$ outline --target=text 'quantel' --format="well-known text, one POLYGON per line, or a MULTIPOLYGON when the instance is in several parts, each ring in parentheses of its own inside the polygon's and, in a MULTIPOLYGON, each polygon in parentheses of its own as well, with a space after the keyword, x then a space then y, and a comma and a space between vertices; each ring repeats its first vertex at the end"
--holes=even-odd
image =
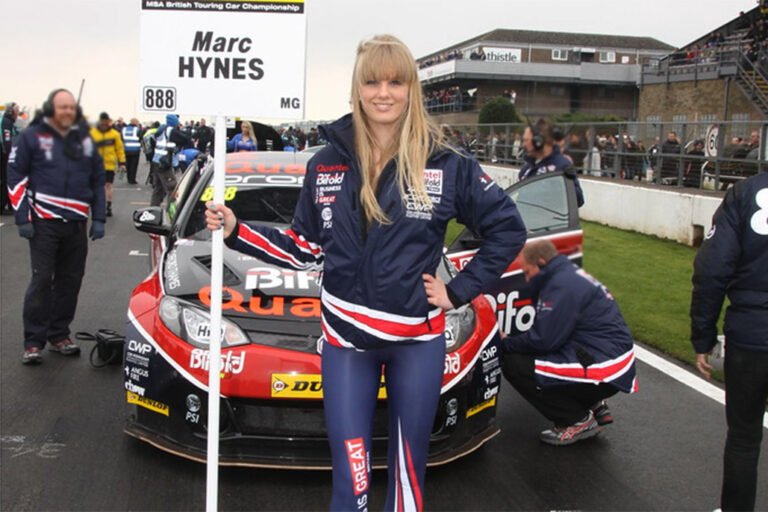
POLYGON ((221 54, 234 54, 240 56, 179 56, 179 78, 203 78, 244 80, 248 79, 259 80, 264 76, 263 63, 262 59, 247 56, 252 49, 253 43, 249 37, 214 37, 213 31, 196 31, 191 48, 192 52, 197 52, 221 54))

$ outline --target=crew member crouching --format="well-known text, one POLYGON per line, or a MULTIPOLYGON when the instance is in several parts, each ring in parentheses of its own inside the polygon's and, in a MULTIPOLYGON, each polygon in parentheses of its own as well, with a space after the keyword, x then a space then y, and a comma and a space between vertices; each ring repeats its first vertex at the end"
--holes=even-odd
POLYGON ((537 301, 535 320, 531 330, 503 339, 505 377, 535 408, 554 423, 554 427, 540 432, 540 441, 552 445, 567 445, 597 435, 602 426, 612 423, 613 419, 605 400, 620 391, 631 393, 637 390, 632 337, 614 299, 602 284, 559 253, 549 240, 529 243, 522 251, 522 269, 537 301))

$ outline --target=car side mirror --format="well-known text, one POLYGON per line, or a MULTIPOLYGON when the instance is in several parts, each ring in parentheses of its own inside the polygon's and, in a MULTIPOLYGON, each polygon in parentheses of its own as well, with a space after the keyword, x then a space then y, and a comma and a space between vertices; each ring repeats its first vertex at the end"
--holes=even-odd
POLYGON ((133 213, 133 220, 135 228, 143 232, 165 236, 171 235, 171 226, 163 224, 163 208, 156 206, 137 209, 133 213))

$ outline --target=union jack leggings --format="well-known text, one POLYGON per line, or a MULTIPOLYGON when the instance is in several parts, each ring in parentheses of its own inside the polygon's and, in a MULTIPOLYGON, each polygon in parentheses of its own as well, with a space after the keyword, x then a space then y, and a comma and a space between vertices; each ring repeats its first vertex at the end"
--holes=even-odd
POLYGON ((390 511, 421 511, 423 507, 423 492, 429 441, 439 399, 444 369, 445 345, 444 336, 429 341, 360 351, 324 344, 322 354, 322 369, 325 415, 332 456, 333 474, 333 488, 330 510, 367 511, 371 478, 370 463, 373 425, 383 366, 387 390, 388 422, 388 488, 384 510, 390 511))

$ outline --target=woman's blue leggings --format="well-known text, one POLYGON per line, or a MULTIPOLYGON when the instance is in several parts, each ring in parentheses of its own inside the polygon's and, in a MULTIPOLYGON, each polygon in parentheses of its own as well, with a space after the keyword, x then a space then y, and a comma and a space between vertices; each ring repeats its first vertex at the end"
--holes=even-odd
POLYGON ((423 507, 423 492, 429 441, 439 399, 444 369, 445 341, 442 336, 432 341, 359 351, 324 344, 322 355, 322 371, 325 415, 332 456, 333 474, 333 488, 331 510, 367 510, 371 478, 370 463, 373 423, 383 366, 386 383, 389 420, 388 471, 388 486, 385 511, 421 511, 423 507))

